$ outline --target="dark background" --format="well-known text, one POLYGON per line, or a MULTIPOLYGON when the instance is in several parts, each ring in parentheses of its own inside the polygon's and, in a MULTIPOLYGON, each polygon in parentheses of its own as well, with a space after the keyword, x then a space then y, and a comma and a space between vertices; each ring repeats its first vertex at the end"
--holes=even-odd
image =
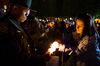
POLYGON ((53 17, 51 16, 56 17, 74 17, 80 14, 80 13, 87 12, 93 16, 99 16, 100 12, 100 0, 33 0, 32 6, 32 10, 33 9, 37 10, 37 15, 40 16, 48 16, 53 17))
MULTIPOLYGON (((95 16, 100 17, 100 0, 32 0, 32 4, 31 9, 33 9, 37 11, 37 12, 33 14, 40 17, 75 17, 81 13, 86 12, 92 15, 93 16, 95 16)), ((0 9, 1 7, 2 9, 3 5, 7 4, 8 6, 8 1, 10 0, 0 0, 0 9)))

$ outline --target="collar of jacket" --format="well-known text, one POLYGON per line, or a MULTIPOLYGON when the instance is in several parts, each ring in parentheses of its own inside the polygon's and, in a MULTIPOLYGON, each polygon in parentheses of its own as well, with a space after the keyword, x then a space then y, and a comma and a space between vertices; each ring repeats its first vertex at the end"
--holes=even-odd
POLYGON ((8 11, 6 15, 5 14, 6 19, 7 19, 17 28, 21 31, 24 31, 22 28, 20 24, 21 23, 13 19, 13 17, 8 11))
POLYGON ((21 26, 20 23, 21 22, 18 22, 12 19, 9 19, 12 24, 17 28, 22 31, 24 31, 21 26))

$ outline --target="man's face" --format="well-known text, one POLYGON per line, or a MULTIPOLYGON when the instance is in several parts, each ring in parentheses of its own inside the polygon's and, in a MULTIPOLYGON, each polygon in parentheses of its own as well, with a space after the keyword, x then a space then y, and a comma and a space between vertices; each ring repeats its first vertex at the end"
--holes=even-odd
POLYGON ((18 7, 14 10, 16 10, 15 15, 15 20, 19 21, 20 22, 24 22, 27 18, 30 13, 30 10, 21 6, 16 6, 18 7))

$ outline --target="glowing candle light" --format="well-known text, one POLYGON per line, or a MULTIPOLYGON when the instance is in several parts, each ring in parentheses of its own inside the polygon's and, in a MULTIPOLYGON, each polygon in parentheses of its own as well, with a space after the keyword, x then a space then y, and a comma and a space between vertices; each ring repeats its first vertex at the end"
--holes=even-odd
POLYGON ((51 54, 55 51, 56 51, 57 48, 59 48, 59 43, 55 41, 56 42, 53 42, 48 50, 50 53, 51 54))

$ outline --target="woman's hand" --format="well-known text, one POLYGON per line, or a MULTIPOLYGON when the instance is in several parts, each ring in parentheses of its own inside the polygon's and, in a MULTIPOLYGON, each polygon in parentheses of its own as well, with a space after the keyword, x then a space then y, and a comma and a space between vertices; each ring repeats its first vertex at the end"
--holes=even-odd
POLYGON ((59 50, 58 51, 64 52, 65 48, 65 45, 64 44, 60 44, 59 46, 59 50))

